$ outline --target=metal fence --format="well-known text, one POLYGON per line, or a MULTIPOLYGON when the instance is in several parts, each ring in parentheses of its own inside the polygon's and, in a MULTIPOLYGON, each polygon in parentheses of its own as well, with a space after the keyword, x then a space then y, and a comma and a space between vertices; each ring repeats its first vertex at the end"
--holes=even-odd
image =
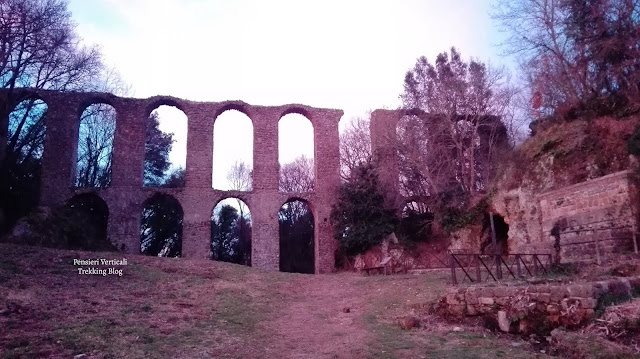
POLYGON ((473 253, 451 253, 449 264, 451 271, 453 285, 459 283, 456 270, 461 268, 463 276, 460 284, 468 280, 472 283, 477 283, 491 280, 498 281, 507 278, 519 279, 527 277, 532 277, 547 273, 552 262, 551 254, 541 253, 535 253, 531 254, 527 253, 502 255, 498 254, 493 255, 473 253))

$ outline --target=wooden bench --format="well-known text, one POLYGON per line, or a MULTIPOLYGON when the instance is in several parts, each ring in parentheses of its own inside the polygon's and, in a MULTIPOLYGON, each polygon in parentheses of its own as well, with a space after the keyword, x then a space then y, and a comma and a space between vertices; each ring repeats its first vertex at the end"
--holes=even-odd
POLYGON ((392 258, 390 257, 385 257, 380 263, 380 264, 376 266, 366 267, 362 269, 368 275, 370 275, 372 271, 373 272, 377 272, 381 274, 388 274, 387 267, 390 262, 392 258))

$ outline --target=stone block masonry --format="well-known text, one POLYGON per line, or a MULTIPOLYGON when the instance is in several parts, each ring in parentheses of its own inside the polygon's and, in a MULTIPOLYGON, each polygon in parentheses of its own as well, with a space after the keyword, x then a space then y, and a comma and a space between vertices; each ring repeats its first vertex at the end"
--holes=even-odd
POLYGON ((144 201, 157 192, 169 194, 179 201, 183 210, 183 258, 209 258, 210 220, 213 207, 221 200, 231 197, 241 198, 248 206, 252 215, 252 262, 255 267, 273 270, 279 269, 279 239, 278 210, 289 200, 303 200, 309 204, 315 220, 315 273, 325 273, 334 270, 334 252, 337 246, 329 220, 329 213, 339 185, 339 141, 338 124, 343 114, 341 110, 315 108, 303 105, 255 106, 239 101, 213 102, 197 102, 166 96, 157 96, 145 99, 124 98, 105 93, 79 93, 26 89, 0 90, 0 126, 6 130, 0 132, 0 154, 4 154, 9 114, 20 101, 34 97, 42 100, 48 105, 41 183, 41 204, 49 206, 63 203, 77 194, 91 192, 103 199, 109 208, 108 236, 113 243, 127 253, 140 253, 140 219, 144 201), (188 121, 186 184, 184 188, 153 188, 143 187, 145 133, 145 120, 155 108, 162 105, 175 106, 186 114, 188 121), (213 124, 218 115, 231 108, 244 113, 252 120, 254 129, 253 190, 248 192, 212 190, 213 124), (75 188, 74 183, 80 117, 87 105, 103 102, 114 107, 117 114, 113 149, 111 186, 103 188, 75 188), (281 117, 290 113, 298 113, 310 120, 314 129, 315 191, 306 193, 279 193, 278 122, 281 117))
POLYGON ((438 304, 440 312, 456 317, 485 315, 496 320, 501 331, 526 333, 544 330, 548 331, 561 325, 568 328, 580 326, 595 318, 598 307, 604 298, 628 299, 640 292, 640 276, 630 278, 619 278, 593 282, 569 284, 555 283, 532 285, 518 285, 472 286, 464 288, 452 288, 448 293, 438 304))
POLYGON ((598 253, 603 259, 616 253, 633 251, 633 231, 636 227, 636 203, 634 177, 632 171, 622 171, 591 180, 544 193, 538 196, 540 205, 542 238, 552 246, 555 240, 551 233, 554 225, 558 227, 560 236, 561 258, 563 262, 573 262, 578 261, 595 262, 598 253))

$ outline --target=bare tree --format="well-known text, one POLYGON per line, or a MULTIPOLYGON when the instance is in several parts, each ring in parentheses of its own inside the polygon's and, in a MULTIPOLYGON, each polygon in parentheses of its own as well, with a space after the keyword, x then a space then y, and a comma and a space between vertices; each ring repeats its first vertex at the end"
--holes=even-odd
POLYGON ((280 170, 280 183, 279 187, 281 192, 306 192, 313 191, 314 187, 314 160, 303 155, 294 160, 293 162, 283 165, 280 170))
POLYGON ((97 47, 88 48, 81 46, 65 0, 5 0, 0 2, 0 87, 8 91, 8 100, 0 103, 0 185, 0 205, 5 213, 10 227, 12 222, 26 213, 37 204, 39 194, 40 160, 44 147, 44 139, 46 124, 46 105, 35 98, 27 99, 14 108, 10 107, 21 99, 15 97, 14 88, 26 87, 66 91, 126 91, 126 87, 114 70, 106 70, 101 61, 101 56, 97 47))
POLYGON ((109 105, 103 104, 96 104, 88 106, 81 116, 78 144, 78 152, 75 183, 77 187, 105 187, 110 184, 111 176, 112 153, 116 122, 116 113, 114 108, 109 105))
POLYGON ((357 117, 352 119, 344 130, 340 135, 340 173, 342 181, 347 181, 353 169, 367 162, 371 159, 371 142, 369 126, 370 122, 370 112, 368 117, 357 117))
POLYGON ((66 90, 85 89, 99 77, 102 66, 99 50, 95 47, 88 49, 80 46, 66 1, 60 0, 5 0, 0 5, 0 86, 4 88, 27 87, 66 90))
MULTIPOLYGON (((227 175, 227 180, 231 190, 240 191, 252 191, 252 169, 248 165, 241 161, 236 161, 227 175)), ((236 198, 237 202, 237 211, 239 209, 240 217, 248 221, 247 215, 249 212, 247 205, 240 199, 236 198)), ((243 225, 243 222, 239 223, 243 225)))
MULTIPOLYGON (((314 160, 303 155, 290 163, 283 165, 280 170, 280 192, 300 193, 313 191, 314 187, 314 160)), ((284 204, 279 213, 280 222, 287 221, 291 223, 296 223, 306 217, 308 213, 308 207, 303 201, 293 201, 284 204)))
POLYGON ((405 116, 400 122, 398 128, 399 164, 401 187, 405 195, 436 196, 459 200, 464 200, 475 193, 486 189, 495 172, 496 160, 500 150, 504 150, 508 144, 506 130, 500 118, 506 114, 511 102, 514 91, 506 82, 504 70, 491 67, 474 60, 465 62, 453 47, 450 54, 440 53, 433 66, 425 57, 419 58, 413 70, 406 73, 402 98, 404 107, 409 110, 421 109, 426 115, 405 116))
POLYGON ((232 167, 227 175, 227 180, 231 190, 242 191, 252 191, 252 169, 248 165, 241 161, 236 161, 232 167))
POLYGON ((592 112, 610 112, 625 106, 639 104, 640 64, 640 1, 633 0, 498 0, 492 15, 509 37, 503 46, 508 53, 518 56, 531 102, 529 109, 533 117, 541 117, 554 114, 558 111, 567 112, 569 108, 583 107, 592 112))

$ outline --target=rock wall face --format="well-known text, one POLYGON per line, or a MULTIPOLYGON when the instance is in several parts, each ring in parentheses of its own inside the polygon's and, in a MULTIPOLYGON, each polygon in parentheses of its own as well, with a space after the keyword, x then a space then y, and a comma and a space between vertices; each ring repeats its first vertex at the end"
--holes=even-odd
MULTIPOLYGON (((253 226, 252 249, 252 262, 255 267, 279 270, 279 242, 278 211, 283 204, 290 200, 298 199, 309 203, 315 222, 315 273, 331 272, 334 268, 334 253, 337 246, 329 220, 329 215, 339 183, 339 141, 338 124, 343 112, 339 110, 314 108, 305 105, 255 106, 239 101, 215 102, 195 102, 172 97, 158 96, 145 99, 124 98, 105 93, 79 93, 24 89, 0 92, 0 100, 8 110, 24 99, 35 97, 41 99, 48 105, 45 143, 42 164, 41 204, 46 205, 60 204, 81 193, 94 192, 105 201, 109 209, 108 236, 113 243, 128 253, 140 253, 140 221, 143 202, 157 192, 166 193, 178 200, 184 212, 183 227, 183 257, 208 258, 210 241, 210 219, 213 208, 220 200, 231 197, 241 198, 250 208, 253 226), (155 188, 143 187, 145 132, 145 121, 152 111, 160 105, 175 106, 186 114, 188 121, 186 184, 184 188, 155 188), (212 190, 213 124, 218 115, 231 108, 244 113, 252 120, 254 132, 253 189, 247 192, 212 190), (75 188, 74 181, 80 116, 87 105, 103 102, 114 107, 117 114, 112 163, 111 185, 104 188, 75 188), (300 113, 310 120, 314 129, 315 191, 306 193, 281 193, 278 189, 279 174, 278 151, 278 120, 288 113, 300 113)), ((0 115, 0 127, 7 129, 9 110, 0 115)), ((6 132, 0 130, 2 147, 6 144, 6 132)))
POLYGON ((553 243, 549 241, 547 237, 542 236, 541 214, 540 203, 536 195, 531 189, 524 187, 518 187, 518 188, 506 191, 498 191, 492 202, 492 206, 497 213, 504 217, 505 222, 509 225, 508 236, 508 247, 510 253, 551 253, 553 247, 553 243))
POLYGON ((509 190, 498 191, 493 200, 493 208, 504 217, 509 226, 509 248, 512 253, 555 253, 556 237, 551 232, 556 225, 559 238, 561 262, 585 261, 590 262, 596 261, 598 252, 604 258, 615 253, 633 250, 633 232, 637 222, 637 199, 635 177, 632 171, 625 170, 540 194, 536 194, 533 190, 524 186, 509 190))
POLYGON ((550 234, 555 225, 559 233, 562 261, 594 261, 598 252, 603 257, 615 253, 633 250, 632 233, 635 229, 636 219, 636 200, 633 173, 629 171, 622 171, 591 180, 541 194, 538 198, 540 202, 542 230, 542 239, 552 242, 556 239, 550 234))

